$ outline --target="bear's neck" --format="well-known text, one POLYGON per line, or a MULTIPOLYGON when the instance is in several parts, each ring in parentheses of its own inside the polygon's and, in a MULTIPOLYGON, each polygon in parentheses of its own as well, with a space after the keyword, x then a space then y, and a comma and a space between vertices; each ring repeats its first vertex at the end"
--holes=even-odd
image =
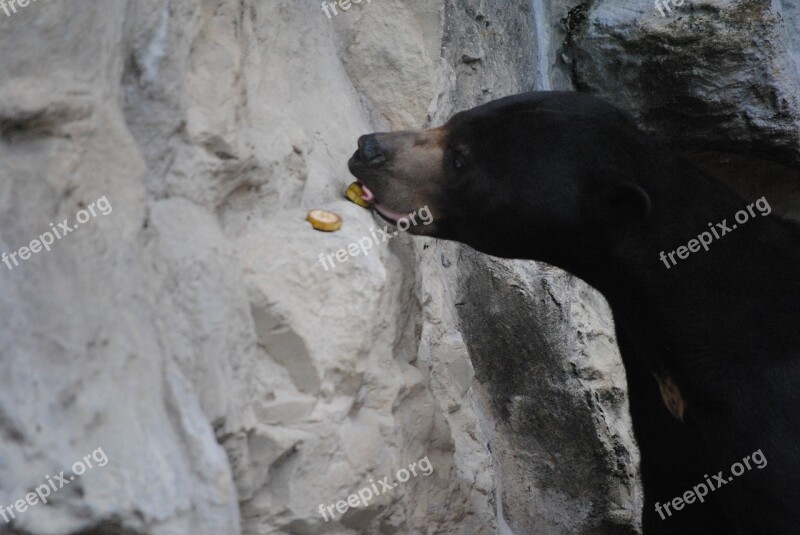
POLYGON ((800 318, 800 226, 771 214, 764 216, 760 210, 734 194, 725 186, 696 171, 687 171, 675 180, 667 181, 652 193, 653 205, 651 215, 639 231, 629 233, 613 244, 604 261, 598 258, 576 267, 576 274, 603 293, 612 307, 616 321, 637 326, 630 330, 649 337, 652 343, 672 344, 705 352, 704 344, 719 344, 721 339, 743 358, 748 353, 762 354, 771 340, 786 341, 786 333, 772 332, 783 324, 771 320, 776 312, 800 318), (701 234, 707 243, 708 250, 698 245, 701 234), (713 330, 715 340, 706 340, 713 330))

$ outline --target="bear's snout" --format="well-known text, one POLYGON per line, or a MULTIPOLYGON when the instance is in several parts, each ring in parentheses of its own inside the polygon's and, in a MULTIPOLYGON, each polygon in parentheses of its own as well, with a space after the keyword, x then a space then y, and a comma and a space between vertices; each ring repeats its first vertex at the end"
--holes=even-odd
POLYGON ((375 134, 361 135, 358 140, 358 148, 357 155, 361 163, 376 166, 383 165, 386 161, 386 151, 375 134))

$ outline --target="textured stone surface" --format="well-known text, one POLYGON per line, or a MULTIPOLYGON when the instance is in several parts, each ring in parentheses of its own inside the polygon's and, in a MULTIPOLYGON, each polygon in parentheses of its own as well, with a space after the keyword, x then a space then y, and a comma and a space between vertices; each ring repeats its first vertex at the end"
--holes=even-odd
POLYGON ((800 39, 797 31, 800 20, 797 3, 793 0, 773 1, 725 0, 689 0, 661 16, 651 0, 637 0, 631 2, 597 1, 582 4, 573 27, 568 55, 577 88, 599 94, 633 113, 643 127, 670 138, 679 147, 690 151, 717 150, 757 155, 785 163, 800 164, 800 101, 796 92, 800 79, 800 39))
MULTIPOLYGON (((531 262, 504 261, 487 257, 455 244, 436 242, 429 246, 417 244, 425 291, 422 295, 426 330, 442 340, 455 340, 457 349, 463 343, 476 373, 468 404, 462 401, 449 417, 454 429, 464 428, 467 438, 475 434, 461 412, 473 404, 480 424, 481 440, 468 448, 474 450, 485 444, 494 472, 494 505, 499 533, 629 533, 638 527, 638 490, 634 469, 638 454, 632 439, 624 391, 624 375, 613 338, 613 329, 605 302, 592 288, 558 270, 531 262)), ((558 52, 565 34, 558 20, 559 5, 516 3, 511 7, 481 2, 455 2, 448 11, 449 28, 444 47, 448 91, 439 94, 431 121, 434 126, 444 122, 451 113, 525 89, 568 89, 568 72, 559 63, 558 52)), ((450 358, 453 342, 432 347, 432 357, 450 358)))

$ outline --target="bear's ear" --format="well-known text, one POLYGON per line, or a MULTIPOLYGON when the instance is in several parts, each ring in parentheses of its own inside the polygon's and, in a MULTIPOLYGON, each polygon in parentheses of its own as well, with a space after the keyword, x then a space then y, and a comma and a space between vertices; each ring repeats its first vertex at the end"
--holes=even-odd
POLYGON ((611 185, 606 185, 598 196, 592 202, 594 206, 592 211, 595 218, 616 224, 639 221, 646 219, 650 213, 651 203, 649 195, 639 186, 630 182, 618 182, 611 185))

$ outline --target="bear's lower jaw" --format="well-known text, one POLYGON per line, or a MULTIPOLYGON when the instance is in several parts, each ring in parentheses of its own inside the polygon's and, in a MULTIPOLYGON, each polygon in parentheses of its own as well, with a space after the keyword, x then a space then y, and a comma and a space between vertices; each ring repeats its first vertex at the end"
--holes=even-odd
POLYGON ((362 199, 366 202, 370 203, 371 207, 377 211, 381 217, 390 223, 395 225, 402 219, 408 219, 411 217, 411 213, 404 213, 393 210, 378 202, 373 192, 365 185, 362 182, 358 181, 364 192, 362 199))
POLYGON ((394 211, 379 203, 375 202, 372 205, 379 214, 382 217, 389 222, 396 225, 398 221, 402 219, 409 219, 409 213, 402 213, 394 211))

